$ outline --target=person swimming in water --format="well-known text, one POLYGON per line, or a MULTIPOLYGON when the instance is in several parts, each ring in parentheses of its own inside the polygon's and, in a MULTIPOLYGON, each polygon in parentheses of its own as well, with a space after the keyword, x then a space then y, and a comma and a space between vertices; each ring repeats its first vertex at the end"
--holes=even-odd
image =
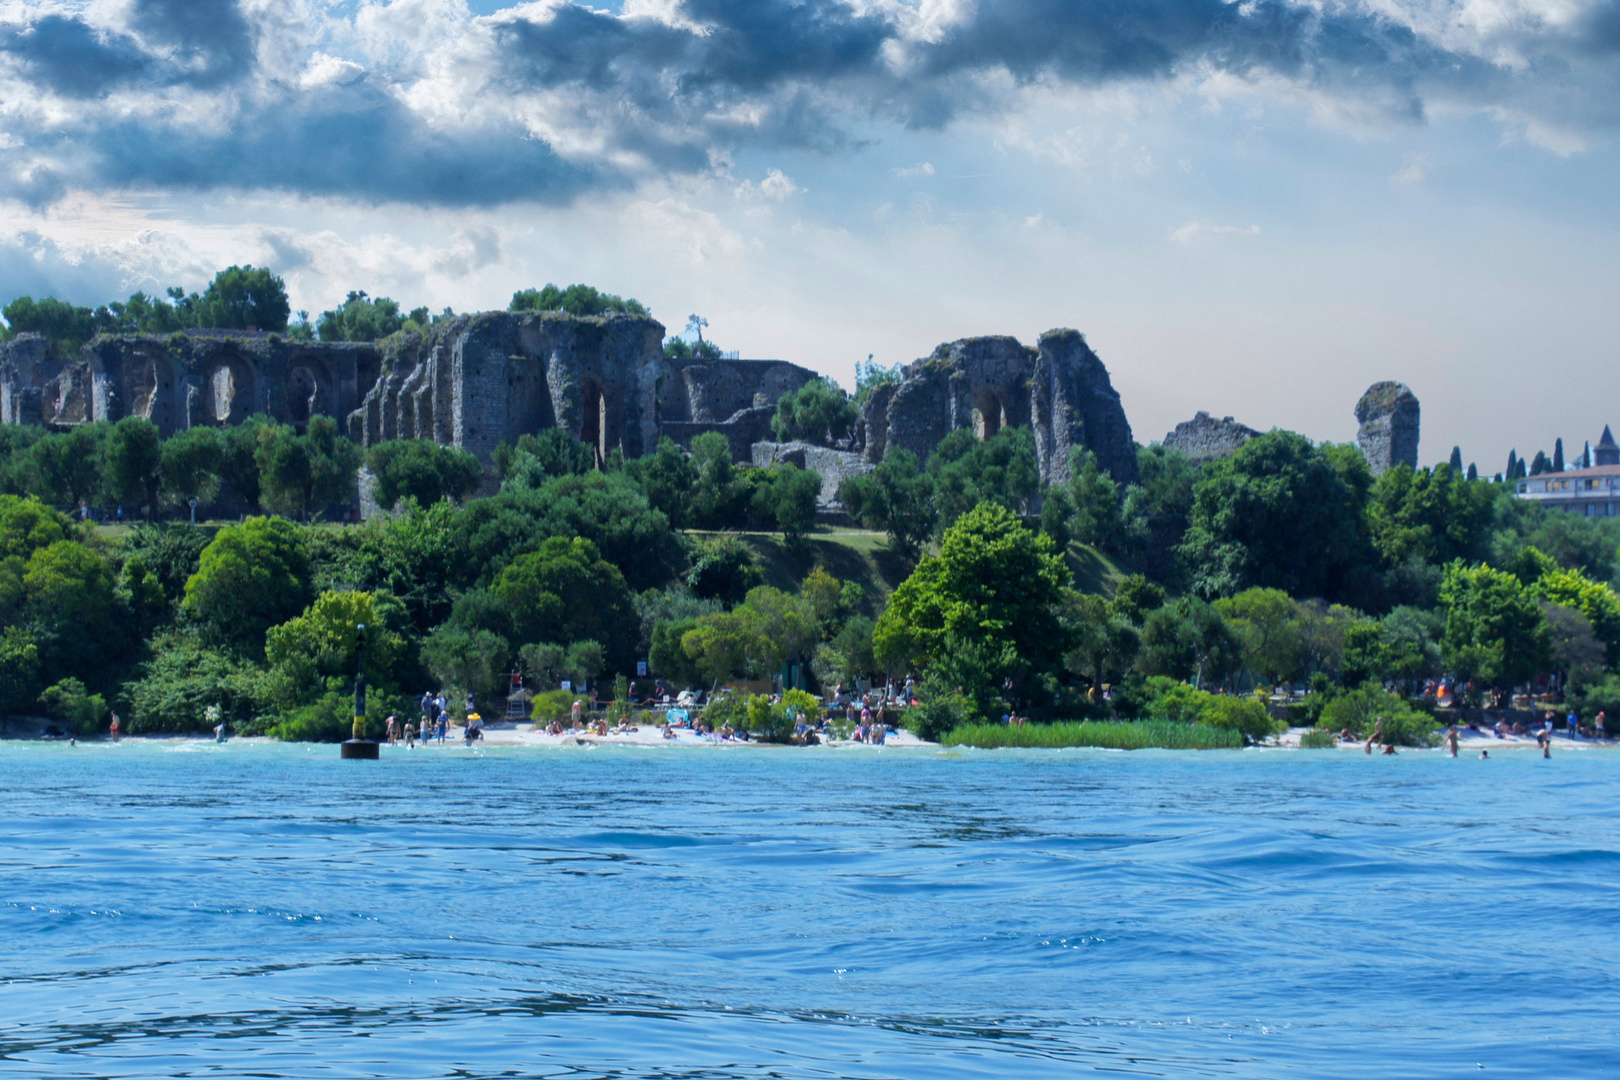
POLYGON ((1480 760, 1488 760, 1489 758, 1488 750, 1482 749, 1480 756, 1480 760))

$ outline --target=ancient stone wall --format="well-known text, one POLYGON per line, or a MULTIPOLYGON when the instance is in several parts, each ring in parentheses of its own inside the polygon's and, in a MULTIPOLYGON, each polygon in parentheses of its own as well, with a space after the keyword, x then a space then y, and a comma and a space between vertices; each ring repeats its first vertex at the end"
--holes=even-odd
POLYGON ((666 434, 685 447, 698 432, 716 430, 728 435, 736 461, 749 461, 751 443, 768 437, 776 400, 816 377, 809 370, 777 361, 672 361, 662 355, 663 326, 643 316, 576 317, 554 312, 493 312, 456 318, 421 336, 408 336, 392 343, 380 378, 350 419, 350 436, 366 445, 394 438, 425 438, 466 448, 488 462, 498 443, 557 426, 597 449, 599 461, 616 451, 631 459, 651 452, 666 434))
POLYGON ((765 469, 778 464, 789 463, 817 472, 821 477, 822 484, 818 498, 818 509, 836 511, 843 509, 837 497, 839 485, 848 477, 868 474, 876 467, 859 453, 834 449, 803 442, 791 442, 783 443, 760 441, 752 445, 752 464, 765 469))
POLYGON ((1163 439, 1163 445, 1183 451, 1195 462, 1200 463, 1232 455, 1245 443, 1260 434, 1255 430, 1237 422, 1230 415, 1217 420, 1205 411, 1198 411, 1192 420, 1181 423, 1163 439))
POLYGON ((1358 442, 1375 476, 1398 464, 1405 464, 1412 468, 1417 468, 1420 428, 1420 404, 1409 388, 1399 382, 1385 381, 1373 384, 1356 404, 1355 414, 1359 423, 1358 442))
POLYGON ((353 409, 380 370, 380 352, 370 344, 298 342, 278 335, 232 331, 192 331, 164 336, 139 335, 97 336, 73 358, 53 357, 37 335, 24 335, 0 346, 0 422, 64 426, 138 416, 151 420, 164 436, 195 426, 231 426, 258 412, 301 428, 316 413, 340 418, 353 409))
POLYGON ((899 446, 925 458, 951 431, 969 429, 982 438, 992 437, 1003 425, 1031 426, 1041 475, 1048 482, 1068 481, 1070 450, 1083 446, 1097 455, 1100 464, 1123 484, 1137 479, 1135 445, 1117 392, 1113 389, 1105 367, 1075 330, 1054 330, 1042 335, 1034 350, 1009 337, 977 337, 940 345, 930 356, 904 368, 900 385, 875 391, 866 404, 857 436, 868 462, 880 462, 888 451, 899 446))

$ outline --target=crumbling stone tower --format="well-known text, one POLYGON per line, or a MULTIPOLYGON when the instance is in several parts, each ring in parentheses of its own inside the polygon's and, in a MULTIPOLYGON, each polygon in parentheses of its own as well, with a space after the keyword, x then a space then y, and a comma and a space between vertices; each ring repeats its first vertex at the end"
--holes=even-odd
POLYGON ((1372 385, 1357 403, 1355 413, 1359 423, 1358 442, 1375 476, 1396 465, 1404 464, 1411 468, 1417 468, 1420 427, 1420 403, 1408 387, 1399 382, 1383 381, 1372 385))

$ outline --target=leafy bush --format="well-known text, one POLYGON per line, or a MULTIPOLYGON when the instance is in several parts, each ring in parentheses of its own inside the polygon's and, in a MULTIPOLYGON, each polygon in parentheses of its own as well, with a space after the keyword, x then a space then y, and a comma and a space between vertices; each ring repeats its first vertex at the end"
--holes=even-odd
POLYGON ((1374 687, 1364 687, 1346 693, 1328 703, 1323 709, 1321 727, 1336 732, 1348 729, 1360 738, 1371 737, 1382 718, 1383 743, 1410 746, 1431 746, 1438 725, 1434 718, 1412 707, 1399 695, 1374 687))
POLYGON ((205 712, 211 706, 219 706, 223 718, 242 733, 263 709, 267 697, 263 672, 256 666, 206 646, 193 637, 176 635, 158 638, 153 644, 153 658, 142 667, 140 677, 125 690, 131 713, 125 730, 132 734, 172 733, 177 734, 208 730, 205 712))
POLYGON ((1318 728, 1302 734, 1300 745, 1302 749, 1332 749, 1337 745, 1338 739, 1337 734, 1330 730, 1318 728))
POLYGON ((1154 720, 1118 722, 1090 721, 1015 726, 1002 724, 975 724, 961 726, 946 734, 943 745, 987 748, 1025 747, 1034 748, 1093 747, 1128 750, 1153 748, 1172 749, 1240 749, 1245 743, 1239 731, 1202 724, 1154 720))
POLYGON ((730 723, 734 729, 741 729, 747 726, 749 699, 744 695, 733 693, 726 693, 713 696, 701 711, 700 718, 716 731, 725 724, 730 723))
POLYGON ((1212 701, 1207 704, 1200 717, 1200 722, 1216 728, 1235 731, 1248 738, 1258 741, 1276 733, 1281 724, 1271 718, 1265 706, 1255 698, 1212 695, 1212 701))
POLYGON ((751 695, 745 703, 748 730, 762 741, 782 743, 790 741, 799 723, 815 723, 820 719, 821 703, 812 695, 802 690, 790 689, 784 693, 782 701, 773 703, 764 695, 751 695))
POLYGON ((906 709, 902 719, 906 727, 924 741, 937 742, 951 731, 972 724, 980 718, 976 705, 970 697, 932 679, 926 679, 919 693, 919 704, 906 709))
MULTIPOLYGON (((330 689, 316 702, 291 711, 266 730, 265 734, 282 741, 301 742, 343 742, 351 737, 354 717, 352 694, 330 689)), ((411 714, 404 701, 382 694, 368 694, 366 705, 366 730, 368 737, 376 737, 382 732, 384 719, 391 713, 406 716, 411 714)))
POLYGON ((547 724, 553 721, 563 721, 571 718, 573 701, 581 699, 582 695, 574 692, 560 689, 534 695, 530 712, 531 717, 536 723, 547 724))
POLYGON ((102 695, 88 693, 84 684, 78 679, 69 677, 48 688, 40 694, 39 700, 51 717, 60 722, 73 734, 88 736, 98 733, 102 722, 110 711, 102 695))

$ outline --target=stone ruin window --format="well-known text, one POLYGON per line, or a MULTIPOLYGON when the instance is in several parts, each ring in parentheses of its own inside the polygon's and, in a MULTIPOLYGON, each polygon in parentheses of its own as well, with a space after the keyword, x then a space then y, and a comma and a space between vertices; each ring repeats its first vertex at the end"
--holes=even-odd
POLYGON ((210 374, 208 381, 209 403, 209 414, 216 423, 225 424, 231 420, 237 392, 235 375, 229 366, 221 366, 215 368, 210 374))
POLYGON ((994 437, 1005 423, 1005 411, 998 397, 991 393, 982 393, 975 398, 973 418, 975 436, 981 440, 988 440, 994 437))
POLYGON ((580 440, 595 450, 598 468, 606 461, 607 448, 605 440, 607 425, 607 409, 605 396, 599 383, 591 379, 581 379, 580 387, 582 410, 580 440))
POLYGON ((320 384, 313 370, 309 366, 300 365, 291 369, 288 376, 288 401, 289 417, 293 425, 299 427, 305 426, 313 414, 318 411, 320 384))

